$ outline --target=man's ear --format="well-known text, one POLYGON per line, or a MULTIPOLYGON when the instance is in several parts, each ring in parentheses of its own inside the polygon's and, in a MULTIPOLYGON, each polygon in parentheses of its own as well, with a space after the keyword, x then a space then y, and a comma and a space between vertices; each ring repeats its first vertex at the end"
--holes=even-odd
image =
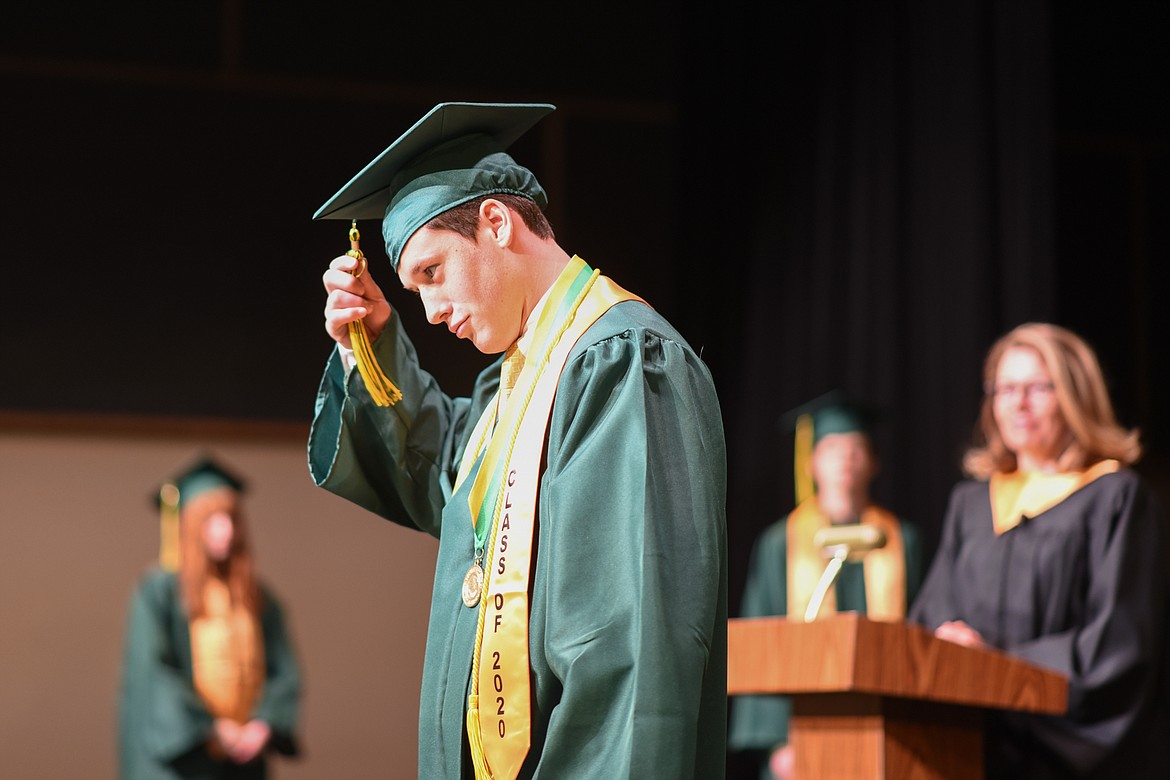
POLYGON ((488 198, 481 202, 479 211, 482 224, 488 232, 489 239, 500 248, 506 248, 511 244, 513 237, 513 213, 501 202, 492 198, 488 198))

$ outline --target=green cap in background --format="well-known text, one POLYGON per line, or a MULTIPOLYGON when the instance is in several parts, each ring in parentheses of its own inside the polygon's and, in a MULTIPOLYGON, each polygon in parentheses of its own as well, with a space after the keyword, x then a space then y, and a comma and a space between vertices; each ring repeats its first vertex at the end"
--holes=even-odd
POLYGON ((160 534, 159 565, 169 571, 177 571, 180 564, 180 544, 179 515, 184 505, 191 500, 209 491, 227 487, 241 494, 244 490, 244 482, 207 455, 201 455, 158 488, 155 495, 160 514, 160 534))
POLYGON ((879 415, 873 407, 850 398, 837 389, 828 392, 785 413, 780 419, 780 426, 785 433, 795 429, 801 419, 806 418, 811 422, 814 444, 823 437, 831 434, 859 432, 868 435, 872 434, 874 424, 878 421, 879 415))
POLYGON ((382 219, 382 231, 389 259, 396 272, 402 249, 410 237, 431 218, 460 204, 485 195, 508 193, 530 198, 543 210, 547 204, 546 194, 534 175, 503 151, 555 107, 549 104, 511 104, 451 102, 438 104, 364 168, 314 214, 313 219, 382 219))
POLYGON ((215 489, 226 487, 243 494, 245 487, 244 482, 208 455, 201 455, 182 469, 162 486, 159 491, 159 501, 164 502, 163 492, 168 484, 177 489, 177 507, 182 508, 186 503, 202 494, 215 489))
POLYGON ((825 436, 846 433, 861 433, 870 437, 878 415, 872 407, 849 398, 840 390, 833 390, 787 412, 780 417, 779 423, 783 432, 795 431, 794 454, 795 499, 800 503, 813 497, 815 490, 809 467, 813 447, 825 436))

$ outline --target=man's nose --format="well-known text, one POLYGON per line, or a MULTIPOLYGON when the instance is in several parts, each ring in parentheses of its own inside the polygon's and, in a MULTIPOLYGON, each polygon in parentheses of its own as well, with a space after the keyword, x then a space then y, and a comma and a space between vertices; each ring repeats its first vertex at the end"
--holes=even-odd
POLYGON ((449 318, 451 310, 450 303, 432 294, 423 293, 422 297, 428 323, 435 325, 441 324, 449 318))

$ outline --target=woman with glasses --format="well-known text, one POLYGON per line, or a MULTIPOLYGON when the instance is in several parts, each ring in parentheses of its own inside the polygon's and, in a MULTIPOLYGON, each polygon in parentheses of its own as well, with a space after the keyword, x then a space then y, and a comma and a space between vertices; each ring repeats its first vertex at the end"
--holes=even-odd
POLYGON ((974 444, 963 459, 964 470, 970 477, 952 491, 937 554, 909 617, 944 639, 968 646, 997 648, 1068 676, 1070 705, 1064 717, 995 713, 989 715, 985 741, 987 778, 1170 777, 1167 753, 1157 742, 1170 736, 1170 702, 1166 682, 1169 563, 1163 513, 1151 491, 1130 467, 1141 454, 1137 432, 1118 425, 1096 355, 1079 336, 1052 324, 1028 323, 1008 332, 991 347, 984 366, 985 394, 974 444))

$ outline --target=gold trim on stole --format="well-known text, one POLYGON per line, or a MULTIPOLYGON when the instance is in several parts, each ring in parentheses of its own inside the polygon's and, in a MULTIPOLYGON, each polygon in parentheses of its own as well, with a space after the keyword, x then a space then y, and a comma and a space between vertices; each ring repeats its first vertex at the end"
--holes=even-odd
MULTIPOLYGON (((485 468, 503 476, 485 572, 484 594, 481 600, 481 644, 477 653, 477 674, 469 702, 469 736, 477 778, 516 778, 530 747, 531 714, 530 709, 528 638, 530 563, 545 435, 560 376, 569 355, 579 338, 612 306, 626 300, 642 300, 601 276, 595 278, 564 331, 548 346, 547 360, 532 359, 546 348, 538 336, 520 374, 511 399, 491 432, 488 417, 496 414, 496 403, 490 401, 469 440, 478 444, 464 453, 458 482, 474 477, 472 496, 484 494, 479 482, 490 477, 485 468), (479 474, 470 473, 486 438, 487 448, 479 474), (479 734, 470 733, 477 721, 479 734)), ((583 260, 575 256, 562 274, 576 274, 587 268, 583 260)), ((553 310, 560 302, 550 299, 547 305, 553 310)))
POLYGON ((265 659, 261 630, 256 619, 243 607, 232 603, 227 584, 213 577, 206 582, 204 600, 207 614, 190 622, 193 684, 200 698, 214 717, 225 717, 242 724, 248 722, 263 685, 265 659))
MULTIPOLYGON (((871 505, 861 513, 860 523, 879 527, 886 536, 886 544, 867 553, 862 561, 866 592, 866 616, 876 620, 900 620, 906 616, 906 583, 904 550, 900 524, 895 516, 883 508, 871 505)), ((830 521, 813 497, 801 502, 788 517, 786 530, 787 546, 787 615, 789 620, 803 621, 805 612, 827 563, 822 551, 813 542, 817 531, 830 525, 830 521)), ((836 614, 835 587, 825 595, 820 614, 836 614)))
POLYGON ((1102 460, 1085 471, 1050 474, 1017 471, 1009 473, 996 472, 989 480, 990 501, 995 532, 998 536, 1017 526, 1024 517, 1034 517, 1062 502, 1076 491, 1100 477, 1117 471, 1121 464, 1116 460, 1102 460))

